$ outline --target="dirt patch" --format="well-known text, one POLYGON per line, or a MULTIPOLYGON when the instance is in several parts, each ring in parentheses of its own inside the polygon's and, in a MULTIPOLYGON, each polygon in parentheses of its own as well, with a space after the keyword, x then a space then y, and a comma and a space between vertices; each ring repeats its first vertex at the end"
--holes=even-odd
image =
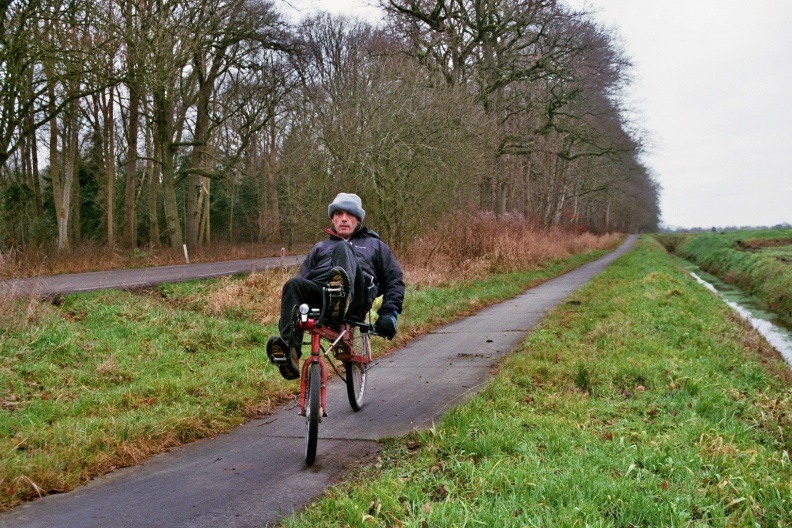
POLYGON ((737 249, 743 251, 756 251, 764 248, 788 246, 788 245, 792 246, 792 238, 771 238, 767 239, 736 240, 737 249))

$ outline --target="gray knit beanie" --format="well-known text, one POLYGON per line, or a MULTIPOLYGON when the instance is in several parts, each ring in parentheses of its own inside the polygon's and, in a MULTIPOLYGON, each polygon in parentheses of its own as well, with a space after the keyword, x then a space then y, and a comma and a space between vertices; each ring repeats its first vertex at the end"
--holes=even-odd
POLYGON ((343 193, 339 193, 334 200, 328 207, 328 216, 332 219, 334 213, 339 210, 345 211, 355 216, 362 222, 365 216, 365 212, 362 207, 362 201, 360 197, 355 194, 343 193))

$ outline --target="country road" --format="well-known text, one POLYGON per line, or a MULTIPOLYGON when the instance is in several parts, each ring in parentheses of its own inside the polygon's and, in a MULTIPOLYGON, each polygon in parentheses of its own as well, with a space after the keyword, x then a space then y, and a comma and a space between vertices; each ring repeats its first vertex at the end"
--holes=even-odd
POLYGON ((208 263, 202 263, 157 267, 47 276, 28 278, 9 279, 0 281, 0 298, 31 296, 46 296, 109 289, 134 289, 148 287, 160 284, 233 275, 287 266, 299 265, 306 255, 295 256, 275 257, 208 263))
POLYGON ((379 439, 407 434, 413 429, 429 427, 449 409, 482 388, 497 361, 520 345, 530 330, 564 300, 632 247, 636 237, 632 235, 614 252, 497 305, 485 309, 472 316, 438 328, 374 363, 370 372, 364 408, 357 414, 350 409, 343 384, 334 379, 328 388, 328 416, 321 425, 317 463, 307 468, 303 461, 304 418, 297 416, 294 404, 283 406, 267 417, 252 421, 218 438, 199 441, 157 456, 138 467, 120 470, 98 479, 73 492, 46 497, 0 515, 0 527, 215 527, 255 527, 268 525, 306 505, 352 468, 372 461, 379 450, 379 439))

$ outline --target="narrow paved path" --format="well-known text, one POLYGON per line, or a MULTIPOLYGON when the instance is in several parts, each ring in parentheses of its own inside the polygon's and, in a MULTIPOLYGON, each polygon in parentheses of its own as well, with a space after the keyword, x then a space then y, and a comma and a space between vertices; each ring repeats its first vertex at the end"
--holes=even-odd
POLYGON ((208 263, 202 263, 119 270, 0 280, 0 298, 30 296, 44 296, 109 289, 136 289, 161 284, 254 272, 260 270, 300 264, 306 255, 275 257, 208 263))
POLYGON ((254 527, 270 524, 304 506, 353 467, 372 461, 379 450, 378 439, 404 435, 415 429, 429 426, 451 407, 482 387, 493 365, 522 342, 528 332, 554 308, 631 247, 636 237, 632 236, 617 251, 504 302, 490 307, 472 316, 437 329, 375 363, 369 374, 365 407, 357 414, 349 408, 344 387, 337 379, 328 388, 328 416, 321 425, 317 461, 310 469, 303 464, 304 419, 297 415, 294 403, 265 418, 253 421, 217 438, 200 441, 158 456, 140 466, 116 471, 68 494, 50 496, 0 515, 0 526, 41 527, 254 527))

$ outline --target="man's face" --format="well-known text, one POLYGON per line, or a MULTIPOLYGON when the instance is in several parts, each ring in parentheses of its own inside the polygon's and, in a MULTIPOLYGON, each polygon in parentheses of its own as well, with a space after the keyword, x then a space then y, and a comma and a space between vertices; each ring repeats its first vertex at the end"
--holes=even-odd
POLYGON ((355 230, 360 223, 356 216, 342 210, 336 210, 333 214, 331 221, 337 233, 344 238, 348 238, 355 230))

